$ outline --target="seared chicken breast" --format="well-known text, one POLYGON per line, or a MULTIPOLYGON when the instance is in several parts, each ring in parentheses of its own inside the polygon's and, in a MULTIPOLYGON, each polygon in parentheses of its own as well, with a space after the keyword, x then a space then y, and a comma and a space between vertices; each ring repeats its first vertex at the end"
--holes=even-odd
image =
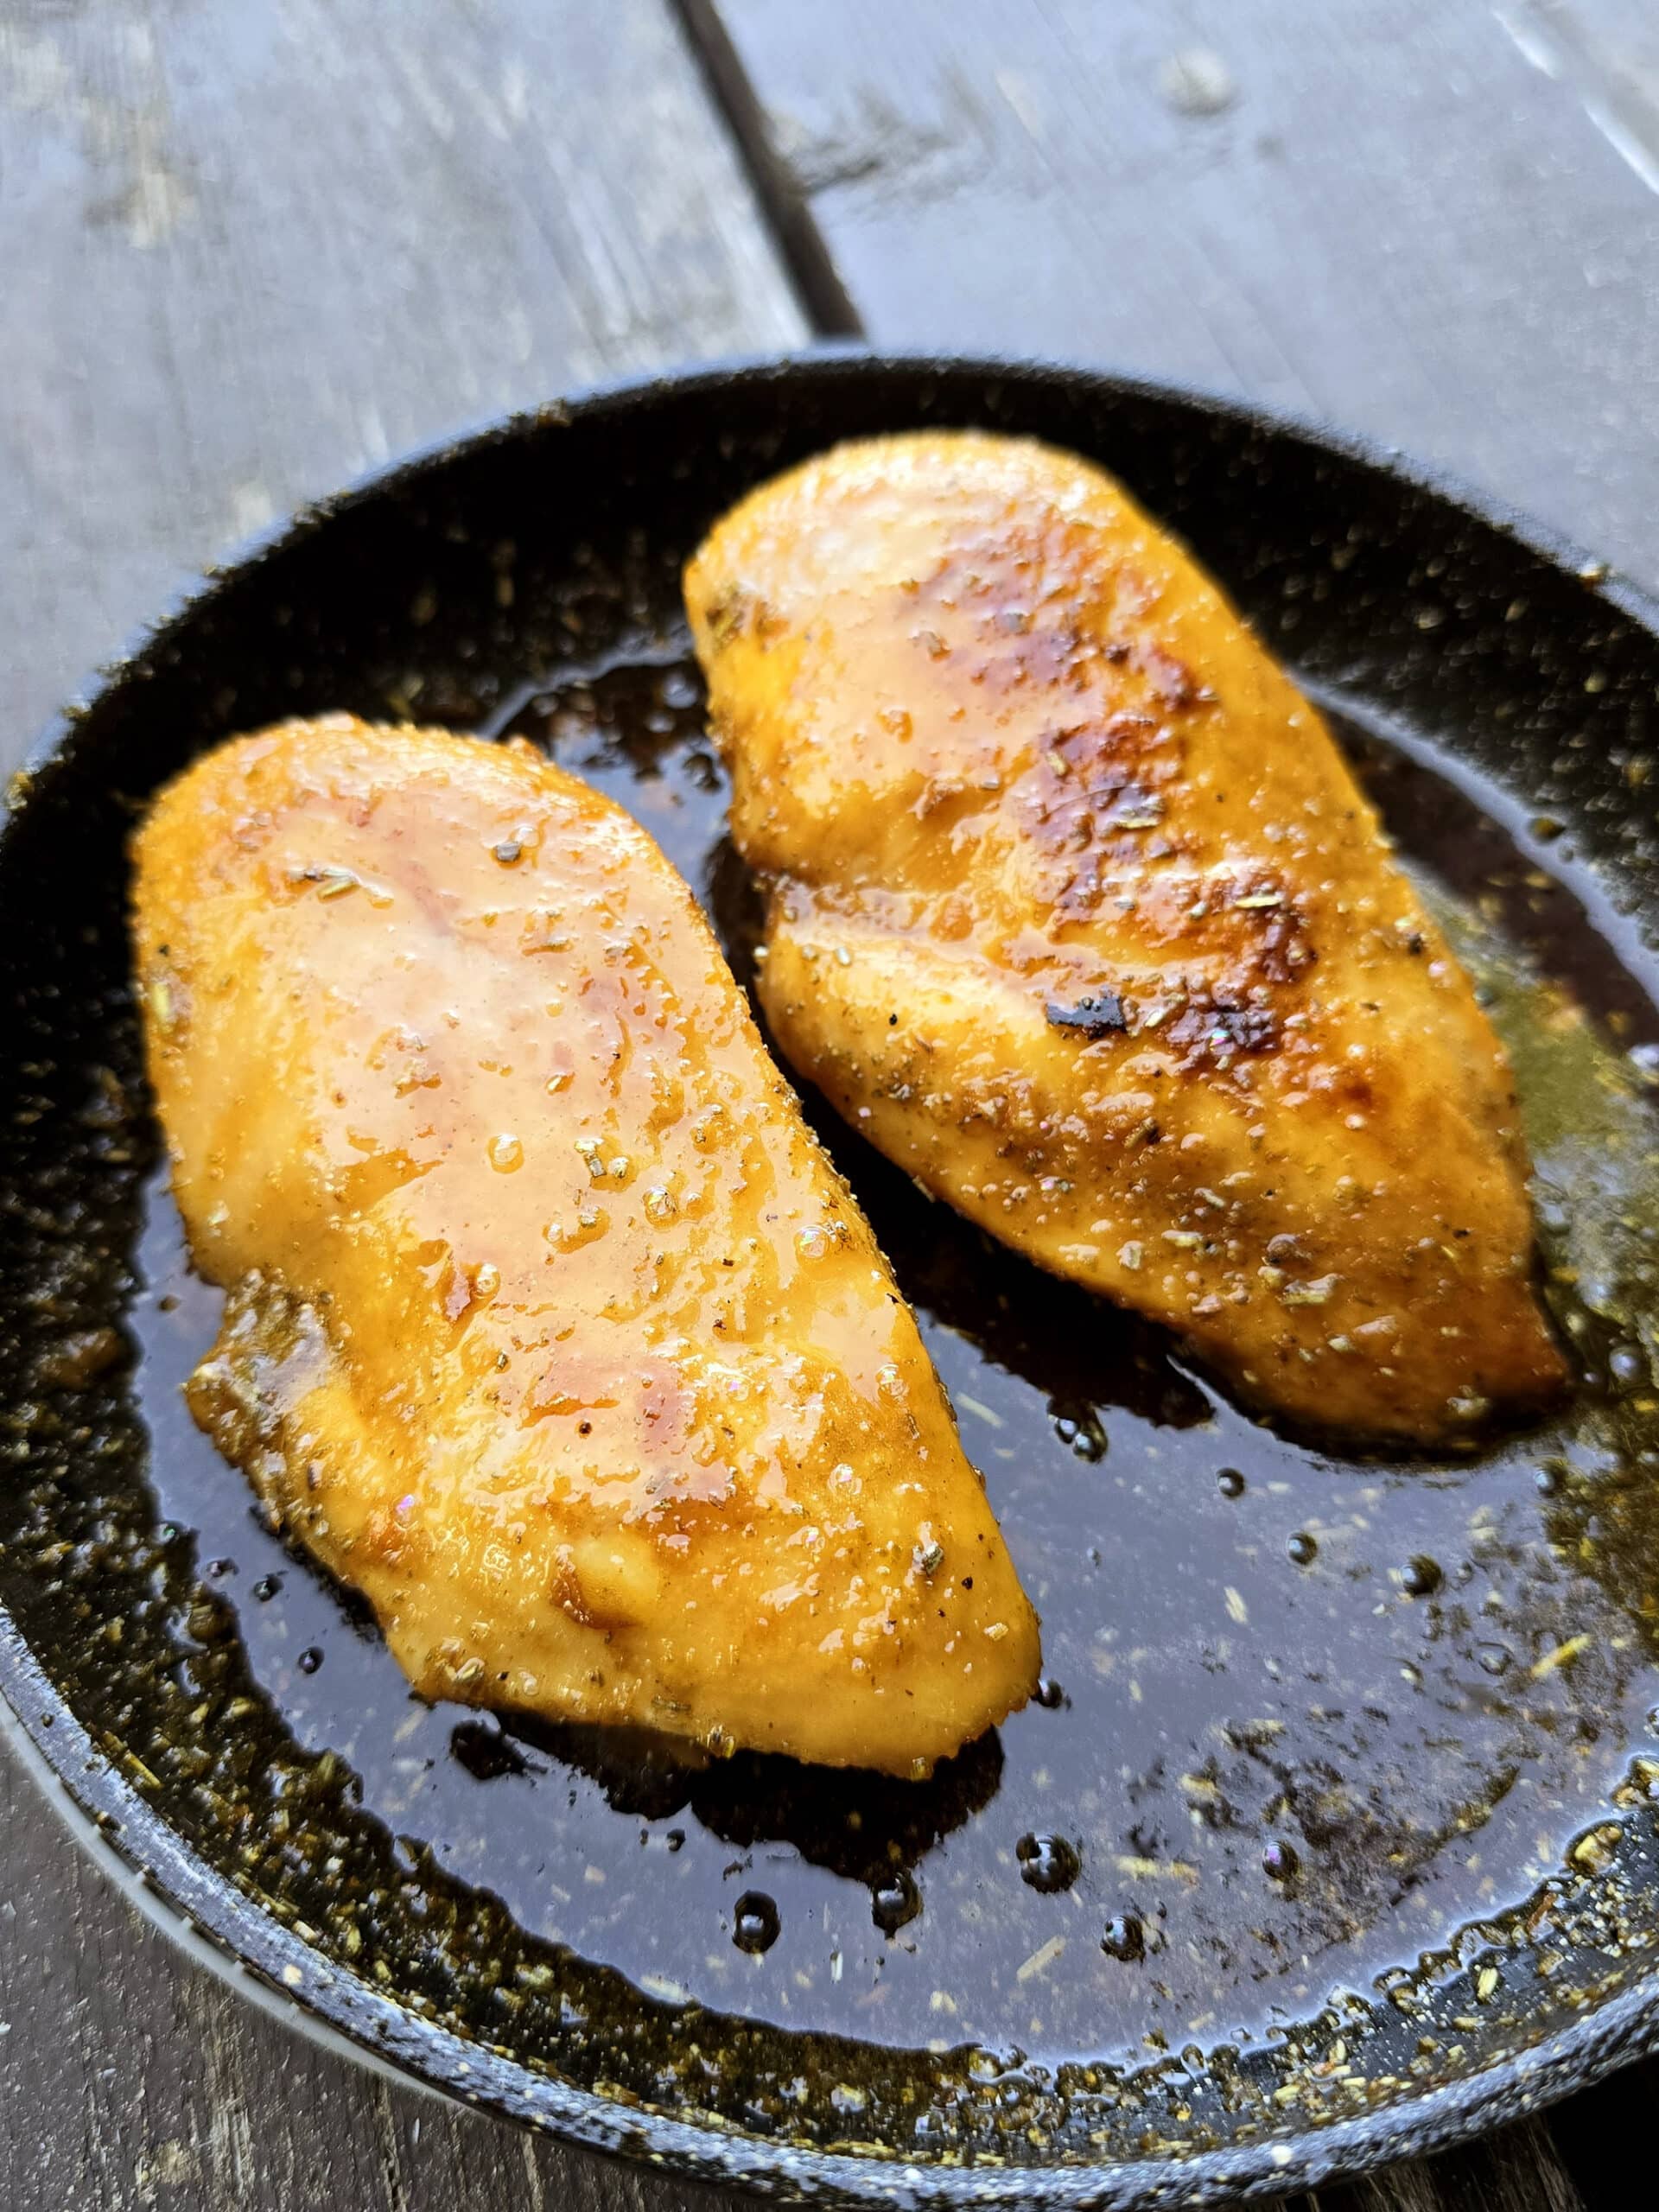
POLYGON ((943 432, 847 444, 760 488, 718 524, 686 571, 686 600, 733 787, 733 837, 769 893, 760 999, 781 1050, 885 1153, 987 1230, 1051 1268, 1167 1323, 1258 1407, 1369 1435, 1433 1441, 1558 1384, 1563 1364, 1534 1298, 1525 1154, 1505 1055, 1321 721, 1191 558, 1097 468, 1030 442, 943 432))
POLYGON ((421 1693, 906 1774, 920 1774, 1025 1700, 1036 1678, 1038 1629, 914 1325, 857 1206, 810 1134, 686 886, 631 818, 530 749, 329 716, 239 739, 204 757, 161 795, 137 834, 134 927, 149 1070, 195 1262, 229 1294, 219 1342, 189 1387, 194 1414, 303 1545, 371 1601, 396 1655, 421 1693))

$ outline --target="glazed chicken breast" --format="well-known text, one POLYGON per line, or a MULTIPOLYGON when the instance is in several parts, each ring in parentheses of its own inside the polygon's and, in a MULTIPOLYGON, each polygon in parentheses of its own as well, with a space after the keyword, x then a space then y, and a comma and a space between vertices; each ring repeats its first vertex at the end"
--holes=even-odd
POLYGON ((1506 1057, 1321 721, 1191 558, 1097 468, 1034 443, 976 434, 927 434, 846 445, 761 487, 717 524, 686 571, 686 600, 733 787, 732 835, 768 896, 760 999, 780 1049, 881 1149, 938 1195, 1031 1258, 1169 1325, 1258 1407, 1370 1436, 1433 1441, 1555 1387, 1563 1365, 1533 1294, 1526 1159, 1506 1057))
POLYGON ((302 1543, 372 1602, 391 1648, 419 1692, 587 1722, 639 1724, 723 1751, 741 1745, 918 1776, 1024 1702, 1036 1679, 1038 1628, 915 1327, 857 1206, 809 1132, 687 887, 639 826, 530 748, 331 717, 241 738, 204 757, 162 794, 137 835, 134 928, 149 1070, 196 1265, 229 1293, 219 1340, 189 1385, 194 1415, 302 1543))

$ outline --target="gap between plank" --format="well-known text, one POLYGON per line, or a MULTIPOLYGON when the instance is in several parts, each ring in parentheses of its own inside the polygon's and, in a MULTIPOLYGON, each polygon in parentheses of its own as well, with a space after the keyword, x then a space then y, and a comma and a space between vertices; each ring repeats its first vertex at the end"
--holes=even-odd
POLYGON ((865 329, 798 181, 774 147, 763 105, 720 16, 717 0, 669 0, 711 99, 731 136, 765 223, 770 228, 804 316, 817 337, 863 337, 865 329))

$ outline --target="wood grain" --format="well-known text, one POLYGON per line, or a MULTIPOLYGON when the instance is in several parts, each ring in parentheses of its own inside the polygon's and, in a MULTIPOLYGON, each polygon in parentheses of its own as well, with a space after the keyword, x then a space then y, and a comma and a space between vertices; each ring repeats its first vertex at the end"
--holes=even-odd
POLYGON ((1502 0, 1502 10, 1423 0, 1357 0, 1308 10, 1256 0, 1105 7, 1058 0, 723 0, 721 13, 782 162, 818 224, 835 268, 874 341, 1065 355, 1216 387, 1338 422, 1479 480, 1651 583, 1659 570, 1659 199, 1605 127, 1614 104, 1629 126, 1656 41, 1645 0, 1502 0))
POLYGON ((1513 2125, 1481 2141, 1436 2158, 1392 2167, 1346 2183, 1310 2193, 1306 2212, 1584 2212, 1584 2202, 1560 2158, 1546 2120, 1534 2120, 1513 2125))
POLYGON ((0 775, 68 689, 156 609, 179 581, 253 530, 396 453, 467 422, 541 402, 594 378, 696 355, 789 346, 804 334, 794 296, 673 18, 658 0, 506 0, 486 8, 459 0, 239 0, 230 8, 184 0, 16 0, 0 13, 0 578, 4 578, 7 651, 0 664, 0 775))

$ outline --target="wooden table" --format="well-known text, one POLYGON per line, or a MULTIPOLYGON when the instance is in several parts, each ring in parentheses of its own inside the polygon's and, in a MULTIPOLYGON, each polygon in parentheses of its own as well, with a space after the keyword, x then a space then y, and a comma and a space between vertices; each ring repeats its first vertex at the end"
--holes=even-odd
MULTIPOLYGON (((1659 578, 1659 13, 1645 0, 8 0, 0 18, 0 773, 77 681, 198 568, 268 520, 393 453, 459 425, 628 369, 842 333, 895 343, 1059 353, 1221 387, 1345 423, 1492 487, 1651 585, 1659 578)), ((346 2212, 709 2204, 723 2200, 561 2150, 360 2072, 247 2006, 151 1933, 91 1870, 23 1775, 0 1764, 0 2202, 15 2212, 324 2206, 346 2212)), ((1621 2182, 1659 2090, 1649 2066, 1471 2150, 1319 2195, 1324 2212, 1574 2212, 1645 2201, 1621 2182)))

